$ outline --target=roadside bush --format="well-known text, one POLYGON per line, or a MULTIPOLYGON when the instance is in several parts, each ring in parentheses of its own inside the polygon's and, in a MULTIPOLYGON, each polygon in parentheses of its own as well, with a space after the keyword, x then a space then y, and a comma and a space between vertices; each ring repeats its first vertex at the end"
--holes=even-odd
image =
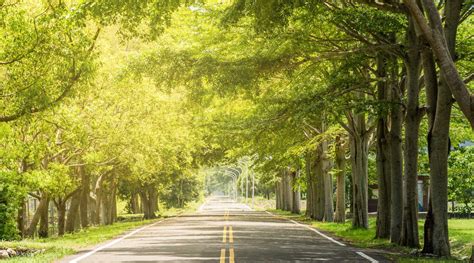
POLYGON ((20 201, 23 194, 22 190, 15 181, 15 173, 10 173, 2 171, 0 173, 0 240, 10 240, 18 238, 18 233, 16 225, 16 216, 20 201))
POLYGON ((472 210, 471 204, 474 200, 474 146, 468 146, 466 147, 461 147, 452 151, 449 160, 448 194, 450 199, 463 204, 462 206, 457 208, 459 212, 471 214, 472 210))

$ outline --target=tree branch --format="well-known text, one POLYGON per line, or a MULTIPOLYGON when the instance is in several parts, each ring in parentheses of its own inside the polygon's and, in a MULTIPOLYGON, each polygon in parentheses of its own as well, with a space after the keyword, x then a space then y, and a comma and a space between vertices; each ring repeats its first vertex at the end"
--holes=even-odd
MULTIPOLYGON (((67 83, 66 83, 64 88, 59 96, 49 103, 46 104, 39 107, 27 108, 23 109, 16 113, 10 115, 6 115, 0 116, 0 122, 9 122, 17 119, 27 114, 31 114, 40 112, 45 110, 53 106, 63 100, 69 93, 75 84, 79 81, 81 77, 84 72, 84 68, 79 69, 79 71, 76 71, 76 62, 73 57, 73 65, 71 69, 70 69, 73 74, 67 83)), ((100 32, 100 28, 98 28, 93 38, 93 41, 91 45, 88 50, 87 58, 91 54, 95 46, 95 44, 100 32)))
POLYGON ((406 13, 407 10, 406 9, 403 5, 396 3, 392 3, 388 4, 386 3, 382 3, 378 1, 374 0, 360 0, 356 2, 363 3, 372 7, 376 8, 380 10, 393 12, 396 13, 402 13, 402 14, 406 13))
POLYGON ((109 159, 109 160, 97 163, 83 163, 73 164, 67 165, 71 167, 76 167, 88 165, 101 166, 111 165, 115 165, 119 163, 119 162, 115 161, 117 160, 117 157, 116 157, 109 159))
POLYGON ((39 200, 41 199, 41 196, 38 195, 31 192, 28 193, 28 194, 33 197, 39 200))

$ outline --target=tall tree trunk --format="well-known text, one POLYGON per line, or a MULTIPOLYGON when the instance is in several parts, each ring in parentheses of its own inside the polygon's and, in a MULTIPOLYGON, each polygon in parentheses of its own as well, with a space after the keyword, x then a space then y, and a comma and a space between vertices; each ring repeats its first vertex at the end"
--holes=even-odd
MULTIPOLYGON (((452 101, 452 91, 459 105, 466 103, 469 98, 460 95, 459 91, 453 85, 453 80, 454 76, 452 70, 454 64, 445 66, 451 63, 449 60, 454 61, 456 37, 460 18, 461 9, 463 2, 462 0, 446 1, 445 14, 445 26, 443 30, 439 17, 434 16, 434 12, 433 5, 425 1, 423 2, 428 11, 430 22, 440 36, 445 38, 445 50, 444 54, 439 54, 441 48, 435 48, 431 42, 430 43, 439 61, 440 71, 441 76, 439 85, 436 90, 435 84, 429 83, 431 88, 427 92, 427 99, 429 110, 429 122, 428 145, 430 168, 430 202, 428 214, 425 223, 425 244, 422 252, 435 254, 441 256, 450 256, 450 248, 448 230, 447 205, 447 189, 448 167, 447 163, 450 145, 449 136, 449 130, 452 101)), ((467 109, 466 105, 461 109, 470 122, 474 129, 474 98, 470 97, 471 109, 471 117, 467 113, 467 109)), ((432 82, 434 76, 431 56, 427 53, 426 60, 426 67, 428 72, 431 72, 432 77, 428 79, 432 82)))
POLYGON ((418 226, 418 206, 417 189, 418 147, 419 129, 422 113, 419 107, 419 99, 420 57, 421 46, 416 33, 414 22, 409 18, 409 28, 407 34, 407 43, 410 48, 406 62, 407 78, 406 82, 407 98, 405 129, 405 149, 404 170, 405 174, 404 193, 404 204, 402 228, 399 244, 401 245, 418 248, 419 247, 418 226))
POLYGON ((440 85, 438 91, 438 101, 436 109, 436 116, 430 139, 429 148, 430 169, 431 205, 432 213, 430 218, 433 222, 432 233, 427 234, 428 237, 432 237, 431 242, 428 246, 432 246, 434 254, 441 256, 450 256, 450 248, 448 234, 448 216, 447 211, 448 195, 447 191, 448 179, 448 169, 447 160, 449 152, 449 122, 451 110, 451 95, 449 89, 444 85, 440 85))
POLYGON ((142 207, 144 215, 144 219, 149 219, 150 215, 150 211, 149 206, 147 202, 148 202, 148 198, 145 190, 143 190, 138 194, 140 194, 141 204, 142 202, 142 207))
POLYGON ((287 193, 288 199, 287 201, 288 211, 292 211, 293 209, 293 192, 294 192, 293 188, 294 184, 290 169, 288 169, 286 173, 287 181, 288 181, 287 186, 287 193))
MULTIPOLYGON (((427 140, 429 147, 431 143, 431 135, 433 127, 436 111, 436 107, 438 92, 438 80, 434 58, 430 48, 426 47, 422 49, 422 56, 424 76, 425 87, 426 95, 426 101, 428 120, 428 131, 427 140)), ((428 209, 425 220, 424 227, 424 245, 422 253, 433 253, 433 229, 434 221, 433 217, 432 200, 431 198, 432 194, 432 190, 430 186, 429 191, 429 198, 428 209)))
POLYGON ((307 187, 306 192, 306 216, 312 218, 314 217, 313 210, 313 202, 312 173, 313 173, 312 166, 311 155, 310 153, 306 153, 305 159, 306 177, 306 183, 307 187))
POLYGON ((390 175, 391 175, 390 196, 390 239, 392 243, 398 243, 400 239, 402 225, 403 205, 403 168, 402 145, 402 124, 403 120, 402 93, 402 87, 404 83, 399 84, 401 85, 393 85, 391 95, 393 104, 390 110, 390 119, 391 123, 390 136, 390 166, 391 170, 390 175))
POLYGON ((282 199, 282 210, 287 211, 288 209, 288 204, 287 202, 288 198, 287 194, 288 194, 287 188, 288 190, 287 183, 286 171, 287 170, 283 169, 281 171, 281 190, 280 188, 282 199))
MULTIPOLYGON (((426 101, 428 120, 428 133, 427 140, 429 146, 431 143, 431 133, 433 126, 436 109, 437 97, 438 89, 436 68, 434 59, 431 51, 428 47, 424 47, 422 52, 422 56, 424 76, 425 87, 426 95, 426 101)), ((424 227, 424 245, 422 253, 433 253, 433 228, 434 222, 433 217, 432 202, 431 195, 432 197, 431 186, 429 189, 429 198, 428 209, 425 220, 424 227)))
POLYGON ((282 177, 281 183, 281 187, 282 203, 282 210, 287 211, 288 209, 288 195, 287 197, 288 192, 286 172, 287 171, 282 169, 281 179, 282 177))
POLYGON ((335 151, 336 181, 337 179, 336 196, 336 205, 335 222, 344 223, 345 221, 345 208, 346 210, 345 201, 345 147, 340 137, 341 136, 337 136, 335 146, 336 147, 335 151))
MULTIPOLYGON (((109 221, 108 219, 109 224, 113 224, 116 220, 117 216, 117 212, 116 195, 117 188, 116 179, 112 177, 112 181, 110 185, 111 189, 110 188, 109 208, 109 212, 107 216, 109 217, 109 221)), ((157 209, 157 201, 156 196, 155 196, 153 205, 155 209, 154 211, 158 210, 157 209)))
POLYGON ((324 218, 325 207, 324 196, 324 165, 322 159, 322 148, 319 144, 316 151, 316 155, 315 174, 313 183, 314 197, 314 218, 319 221, 322 221, 324 218))
POLYGON ((157 212, 161 211, 160 210, 159 204, 160 200, 158 193, 159 192, 155 190, 155 196, 154 200, 155 206, 154 204, 155 210, 153 211, 157 212))
MULTIPOLYGON (((292 197, 292 213, 298 214, 301 212, 300 209, 300 204, 301 198, 300 194, 299 187, 296 188, 293 186, 292 197)), ((292 179, 293 184, 294 185, 297 180, 299 176, 299 171, 296 171, 291 173, 292 179)))
POLYGON ((103 195, 101 199, 102 200, 101 209, 101 224, 105 225, 109 225, 113 222, 110 221, 111 207, 111 199, 112 197, 107 193, 103 195))
POLYGON ((58 200, 57 204, 56 202, 56 206, 58 213, 58 236, 62 236, 64 235, 65 227, 66 209, 66 202, 63 200, 58 200))
POLYGON ((130 212, 134 214, 140 213, 139 212, 139 210, 138 197, 136 193, 132 193, 131 195, 130 202, 130 212))
POLYGON ((81 229, 81 222, 80 218, 81 210, 80 205, 79 205, 77 213, 77 217, 78 217, 74 222, 74 230, 77 231, 81 229))
POLYGON ((280 181, 276 181, 275 183, 275 187, 276 209, 280 209, 282 208, 281 201, 280 181))
MULTIPOLYGON (((378 200, 377 209, 376 232, 375 238, 388 238, 390 234, 390 187, 391 177, 390 156, 388 124, 387 115, 384 110, 380 110, 377 126, 376 143, 377 143, 376 162, 378 182, 378 200)), ((378 80, 377 89, 377 98, 380 103, 384 103, 388 101, 389 93, 389 87, 387 77, 387 59, 385 54, 381 53, 377 57, 377 76, 378 80)))
MULTIPOLYGON (((17 219, 17 227, 21 238, 24 238, 26 234, 26 227, 27 221, 26 223, 27 215, 27 198, 23 198, 23 199, 20 206, 18 210, 17 219)), ((19 169, 19 173, 21 174, 26 172, 28 168, 27 158, 23 158, 20 162, 19 169)))
POLYGON ((350 135, 350 143, 351 161, 352 171, 353 213, 352 226, 358 228, 368 228, 368 147, 369 135, 366 126, 365 114, 359 113, 354 116, 354 121, 350 123, 352 132, 350 135))
POLYGON ((142 201, 142 205, 144 210, 144 218, 147 219, 151 219, 156 218, 156 213, 155 215, 157 198, 156 191, 156 190, 153 186, 149 186, 144 190, 140 192, 140 196, 142 201))
POLYGON ((71 198, 69 209, 67 213, 67 217, 66 221, 65 230, 67 233, 71 233, 75 231, 76 220, 79 220, 78 215, 80 203, 80 192, 75 192, 71 198))
POLYGON ((25 228, 27 213, 26 215, 27 203, 25 200, 22 200, 20 208, 18 209, 17 220, 17 227, 21 238, 24 238, 26 234, 26 226, 25 228))
POLYGON ((281 178, 279 182, 279 194, 281 198, 280 199, 281 210, 285 210, 285 178, 283 172, 281 175, 281 178))
POLYGON ((283 175, 285 180, 284 181, 284 210, 287 211, 292 211, 292 203, 293 205, 292 196, 293 189, 292 184, 292 179, 290 174, 290 170, 288 168, 284 170, 284 174, 283 175))
POLYGON ((89 202, 88 206, 89 210, 89 216, 91 223, 92 224, 96 224, 96 216, 97 218, 96 211, 97 211, 96 206, 96 197, 94 197, 90 195, 89 198, 89 202))
POLYGON ((115 176, 111 175, 112 176, 107 177, 107 181, 103 183, 102 188, 101 194, 102 204, 101 203, 102 218, 103 224, 108 225, 113 224, 113 223, 115 219, 115 215, 116 198, 115 194, 116 188, 116 181, 115 176))
POLYGON ((46 194, 44 194, 42 198, 46 199, 46 203, 45 208, 40 211, 40 222, 38 232, 38 236, 42 238, 44 238, 48 237, 49 233, 49 222, 48 218, 49 212, 49 202, 50 200, 48 195, 46 194))
POLYGON ((280 184, 281 200, 282 210, 286 211, 287 209, 287 195, 286 197, 287 191, 287 187, 286 185, 287 183, 285 171, 284 169, 281 169, 281 179, 280 184))
MULTIPOLYGON (((333 193, 333 187, 332 176, 329 172, 331 167, 330 162, 328 155, 328 140, 321 140, 321 152, 322 172, 322 182, 323 190, 322 188, 323 195, 324 215, 323 220, 327 222, 334 222, 334 216, 333 193)), ((323 121, 322 126, 322 133, 326 130, 325 124, 323 121)))
POLYGON ((157 192, 155 188, 149 190, 149 196, 151 212, 152 212, 154 216, 158 209, 157 200, 157 192))
POLYGON ((95 213, 94 211, 95 216, 93 217, 94 223, 94 224, 98 225, 102 223, 103 219, 102 214, 102 206, 104 193, 103 192, 103 185, 105 180, 107 176, 107 174, 101 174, 97 179, 95 183, 94 191, 95 193, 95 213))
POLYGON ((389 238, 390 236, 391 219, 390 212, 391 208, 390 203, 391 192, 390 163, 390 156, 389 158, 390 151, 388 143, 389 138, 386 120, 384 119, 379 119, 377 127, 377 154, 376 158, 378 179, 378 200, 377 209, 376 232, 376 238, 389 238))
POLYGON ((99 189, 96 191, 95 208, 96 209, 95 212, 94 222, 96 225, 100 225, 101 224, 101 220, 102 202, 102 193, 101 189, 99 189))
POLYGON ((85 167, 82 166, 78 169, 80 169, 81 181, 81 191, 80 210, 81 224, 82 228, 85 228, 89 226, 89 216, 88 218, 89 207, 88 209, 90 190, 90 176, 86 170, 85 172, 85 167))
POLYGON ((33 237, 36 231, 37 226, 40 220, 40 218, 44 210, 48 208, 48 199, 46 194, 42 194, 44 195, 39 199, 39 204, 35 212, 28 228, 26 232, 26 236, 31 237, 33 237))

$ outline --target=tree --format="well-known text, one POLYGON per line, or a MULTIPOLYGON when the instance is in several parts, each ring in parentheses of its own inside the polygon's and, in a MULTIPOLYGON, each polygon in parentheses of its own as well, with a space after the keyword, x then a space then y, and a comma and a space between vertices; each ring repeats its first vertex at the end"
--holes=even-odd
POLYGON ((450 176, 448 180, 448 190, 449 194, 448 196, 449 200, 459 202, 465 204, 460 210, 468 214, 472 212, 471 203, 474 198, 473 191, 473 184, 471 175, 473 171, 474 149, 471 145, 466 147, 461 147, 452 152, 449 161, 449 172, 450 176))
POLYGON ((2 50, 0 54, 0 65, 2 72, 3 93, 1 102, 2 112, 0 116, 0 122, 8 122, 19 118, 24 115, 42 111, 60 102, 85 80, 89 77, 93 67, 93 55, 94 45, 99 33, 99 29, 92 34, 85 31, 84 20, 76 17, 80 10, 71 9, 65 4, 51 5, 26 2, 17 2, 10 4, 2 3, 0 14, 2 21, 0 30, 5 37, 2 41, 2 50))

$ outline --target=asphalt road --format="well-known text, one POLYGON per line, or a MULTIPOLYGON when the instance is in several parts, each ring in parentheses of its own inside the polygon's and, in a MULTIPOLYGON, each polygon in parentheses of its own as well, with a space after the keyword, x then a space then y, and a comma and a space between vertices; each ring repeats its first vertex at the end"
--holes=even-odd
POLYGON ((228 263, 241 262, 315 262, 319 261, 336 262, 388 262, 380 252, 355 248, 351 247, 309 227, 296 222, 274 216, 265 212, 252 211, 248 206, 233 201, 224 197, 215 197, 207 200, 205 204, 201 206, 198 212, 161 221, 154 224, 137 229, 119 238, 73 256, 66 258, 61 261, 74 263, 79 262, 213 262, 228 263))

